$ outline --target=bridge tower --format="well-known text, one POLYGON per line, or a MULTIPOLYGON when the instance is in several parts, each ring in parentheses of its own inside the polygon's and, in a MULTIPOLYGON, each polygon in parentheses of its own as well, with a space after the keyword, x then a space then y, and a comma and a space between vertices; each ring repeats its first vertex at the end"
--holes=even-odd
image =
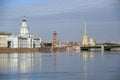
POLYGON ((86 22, 85 20, 84 27, 84 32, 82 44, 83 46, 87 46, 88 44, 88 38, 86 28, 86 22))

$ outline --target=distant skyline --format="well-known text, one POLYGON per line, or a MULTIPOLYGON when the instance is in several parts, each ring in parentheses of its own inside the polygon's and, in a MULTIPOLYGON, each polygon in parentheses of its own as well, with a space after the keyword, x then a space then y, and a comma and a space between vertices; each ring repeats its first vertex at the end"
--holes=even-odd
POLYGON ((115 42, 120 42, 120 1, 118 0, 1 0, 0 3, 0 32, 9 32, 18 34, 20 31, 21 24, 22 22, 23 16, 26 16, 28 26, 30 30, 30 33, 38 36, 42 37, 43 40, 48 41, 52 41, 53 39, 53 32, 56 31, 58 35, 57 34, 57 38, 60 42, 63 41, 74 41, 81 42, 83 37, 84 31, 84 22, 86 19, 87 26, 87 30, 88 38, 92 37, 93 38, 97 41, 95 42, 110 42, 108 41, 115 42))

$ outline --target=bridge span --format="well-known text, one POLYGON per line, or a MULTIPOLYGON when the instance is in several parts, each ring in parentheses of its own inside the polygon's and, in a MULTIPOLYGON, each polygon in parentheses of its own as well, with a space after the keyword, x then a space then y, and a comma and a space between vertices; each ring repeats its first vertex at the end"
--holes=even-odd
POLYGON ((80 49, 81 51, 86 50, 99 50, 106 51, 110 51, 114 49, 119 48, 120 51, 120 45, 99 45, 91 46, 87 45, 89 46, 80 46, 80 49))

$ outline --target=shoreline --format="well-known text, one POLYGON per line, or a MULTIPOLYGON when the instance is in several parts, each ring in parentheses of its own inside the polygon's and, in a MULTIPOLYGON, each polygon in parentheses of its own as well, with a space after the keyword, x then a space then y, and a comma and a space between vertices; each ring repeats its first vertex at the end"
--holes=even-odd
POLYGON ((20 53, 24 53, 25 51, 25 53, 32 52, 39 52, 39 49, 37 48, 0 48, 0 53, 18 53, 16 52, 20 53))
MULTIPOLYGON (((61 48, 54 48, 48 47, 50 48, 0 48, 0 54, 2 54, 9 53, 7 54, 12 53, 34 53, 39 52, 48 53, 55 52, 53 53, 58 52, 67 52, 74 51, 78 51, 82 52, 86 51, 90 52, 89 51, 93 52, 96 51, 94 52, 98 51, 98 52, 102 50, 96 50, 98 49, 92 50, 76 50, 72 48, 63 47, 61 48)), ((120 48, 116 49, 109 50, 112 51, 120 51, 120 48)), ((105 52, 107 51, 103 51, 101 52, 105 52)))
POLYGON ((52 48, 54 49, 48 48, 0 48, 0 54, 3 53, 29 53, 32 52, 30 53, 39 52, 50 52, 54 51, 52 52, 61 51, 66 51, 66 50, 65 46, 64 48, 52 48))

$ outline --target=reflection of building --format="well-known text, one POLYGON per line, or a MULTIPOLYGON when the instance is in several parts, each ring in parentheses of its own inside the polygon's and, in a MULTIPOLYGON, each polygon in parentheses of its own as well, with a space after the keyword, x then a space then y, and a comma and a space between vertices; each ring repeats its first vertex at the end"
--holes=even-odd
POLYGON ((7 73, 11 72, 9 73, 28 73, 33 71, 38 72, 42 71, 41 70, 42 63, 41 65, 42 57, 41 59, 42 55, 37 53, 38 54, 34 53, 35 54, 32 53, 28 54, 30 53, 25 54, 27 53, 23 54, 25 53, 19 54, 20 53, 15 53, 13 54, 0 54, 0 74, 2 72, 7 73))
POLYGON ((9 65, 8 70, 11 72, 17 72, 18 68, 18 54, 16 53, 12 54, 8 54, 7 56, 9 57, 7 57, 8 61, 8 67, 9 65))
POLYGON ((41 42, 42 42, 41 38, 35 36, 30 34, 29 31, 29 30, 25 16, 24 17, 22 21, 22 24, 20 30, 20 34, 16 35, 11 35, 8 39, 9 44, 10 42, 10 46, 8 47, 13 48, 34 48, 41 47, 41 42))
POLYGON ((8 54, 0 54, 0 74, 2 72, 6 73, 4 72, 7 72, 7 67, 9 62, 8 61, 8 54))
POLYGON ((8 45, 7 38, 12 34, 7 33, 0 33, 0 47, 8 47, 8 45))
POLYGON ((87 80, 88 74, 87 76, 88 68, 88 64, 87 66, 88 62, 87 64, 88 57, 88 53, 87 52, 83 52, 83 59, 84 63, 83 67, 84 73, 84 80, 87 80))
POLYGON ((83 60, 86 62, 88 58, 88 53, 87 52, 83 52, 83 60))
POLYGON ((53 57, 54 55, 53 60, 53 67, 55 72, 56 72, 56 68, 57 66, 56 62, 57 58, 56 59, 57 55, 55 50, 54 53, 53 57))
POLYGON ((83 45, 85 46, 88 45, 88 39, 86 29, 86 23, 85 21, 84 28, 84 32, 82 44, 83 45))

